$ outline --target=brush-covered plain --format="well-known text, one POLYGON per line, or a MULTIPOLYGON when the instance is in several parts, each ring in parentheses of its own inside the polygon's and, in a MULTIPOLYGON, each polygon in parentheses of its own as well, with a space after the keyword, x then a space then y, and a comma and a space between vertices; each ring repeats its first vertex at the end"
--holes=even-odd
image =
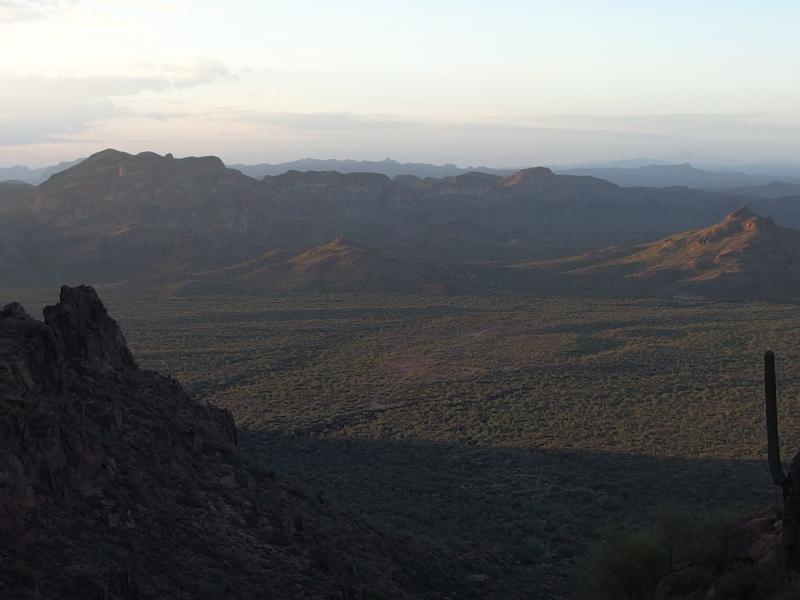
MULTIPOLYGON (((589 572, 591 550, 615 529, 646 524, 669 508, 706 512, 768 506, 777 499, 767 473, 761 382, 761 354, 769 346, 778 354, 780 421, 785 460, 800 447, 800 377, 800 315, 795 305, 501 296, 458 297, 354 295, 176 297, 109 287, 101 291, 141 366, 176 375, 195 396, 233 411, 245 445, 279 475, 299 480, 328 503, 368 519, 374 525, 437 547, 450 571, 430 584, 431 597, 558 598, 578 595, 589 572)), ((34 308, 47 294, 26 289, 15 293, 34 308)))

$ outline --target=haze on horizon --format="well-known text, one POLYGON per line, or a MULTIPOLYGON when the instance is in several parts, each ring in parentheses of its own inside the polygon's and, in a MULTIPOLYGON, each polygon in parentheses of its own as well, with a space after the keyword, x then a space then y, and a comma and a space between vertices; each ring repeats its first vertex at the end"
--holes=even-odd
POLYGON ((639 2, 544 1, 364 0, 233 0, 222 5, 208 0, 0 0, 0 51, 7 58, 0 70, 0 164, 45 165, 86 155, 106 147, 224 157, 225 162, 278 162, 306 156, 379 160, 389 156, 398 160, 500 166, 587 162, 639 157, 707 157, 730 162, 795 162, 800 148, 800 41, 795 30, 800 18, 800 4, 788 0, 639 2))

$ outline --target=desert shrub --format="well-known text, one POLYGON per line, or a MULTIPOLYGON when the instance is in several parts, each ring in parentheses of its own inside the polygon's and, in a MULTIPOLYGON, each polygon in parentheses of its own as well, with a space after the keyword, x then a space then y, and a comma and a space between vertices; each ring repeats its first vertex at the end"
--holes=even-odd
POLYGON ((655 597, 665 572, 669 571, 669 549, 661 532, 653 530, 620 533, 600 545, 595 556, 595 568, 591 582, 588 596, 597 600, 646 600, 655 597))
POLYGON ((697 517, 675 512, 664 514, 658 527, 637 531, 628 531, 617 533, 599 545, 595 552, 594 568, 588 591, 589 597, 599 600, 653 600, 662 598, 685 597, 701 588, 707 589, 711 581, 708 575, 719 564, 731 522, 729 515, 723 514, 707 517, 697 517))
POLYGON ((541 560, 545 553, 546 549, 542 540, 534 536, 529 536, 522 540, 518 552, 518 557, 520 561, 526 564, 535 564, 541 560))

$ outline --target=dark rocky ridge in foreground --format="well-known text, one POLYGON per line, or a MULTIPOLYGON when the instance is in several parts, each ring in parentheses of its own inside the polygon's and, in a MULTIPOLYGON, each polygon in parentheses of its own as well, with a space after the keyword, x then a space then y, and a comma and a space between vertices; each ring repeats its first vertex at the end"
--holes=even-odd
POLYGON ((434 568, 435 561, 427 552, 404 541, 382 537, 365 524, 336 513, 320 498, 311 498, 257 465, 239 450, 235 425, 228 411, 193 401, 173 379, 138 368, 115 321, 109 317, 92 287, 62 288, 60 303, 46 308, 44 322, 33 320, 19 304, 10 304, 0 311, 0 598, 142 599, 147 598, 363 598, 372 593, 397 597, 400 587, 414 589, 412 573, 434 568), (402 562, 387 558, 389 549, 403 556, 402 562))

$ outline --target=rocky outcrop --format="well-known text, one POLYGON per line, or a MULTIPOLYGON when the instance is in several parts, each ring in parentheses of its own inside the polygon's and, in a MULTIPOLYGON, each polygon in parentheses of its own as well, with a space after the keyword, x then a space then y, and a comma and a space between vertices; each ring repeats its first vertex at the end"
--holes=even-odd
POLYGON ((44 322, 32 319, 17 302, 0 309, 0 599, 126 600, 188 598, 220 599, 401 597, 396 578, 410 580, 420 564, 431 564, 430 555, 416 556, 405 540, 384 539, 366 525, 335 513, 324 502, 284 482, 239 451, 235 422, 228 411, 193 400, 174 379, 138 368, 118 326, 91 287, 62 288, 59 303, 46 308, 44 322), (395 559, 384 551, 385 547, 413 562, 408 575, 396 574, 395 559))
POLYGON ((38 392, 59 392, 63 390, 65 373, 63 345, 59 343, 52 329, 46 325, 29 317, 22 306, 17 303, 12 303, 0 310, 0 394, 7 396, 38 392))
MULTIPOLYGON (((86 286, 71 287, 63 286, 58 304, 44 308, 44 322, 33 320, 19 303, 12 303, 0 310, 0 398, 4 407, 12 409, 0 415, 0 509, 0 533, 10 536, 25 533, 29 511, 55 498, 63 500, 74 494, 94 494, 116 475, 116 461, 105 446, 98 431, 83 419, 73 420, 71 413, 79 402, 84 417, 87 398, 75 398, 83 394, 91 395, 94 385, 103 386, 110 395, 115 391, 104 378, 118 379, 126 371, 137 371, 137 367, 118 325, 108 314, 93 288, 86 286), (63 414, 56 416, 49 413, 54 409, 63 414)), ((108 406, 119 428, 122 410, 118 402, 109 397, 108 406)))
MULTIPOLYGON (((31 568, 25 559, 34 541, 53 534, 49 526, 54 526, 80 562, 82 553, 91 549, 70 533, 88 519, 96 529, 89 537, 103 539, 102 530, 135 528, 151 519, 146 499, 119 504, 121 489, 140 487, 140 494, 153 495, 169 511, 171 487, 187 484, 187 466, 205 454, 221 452, 234 457, 238 452, 236 428, 228 411, 194 403, 174 380, 139 370, 116 321, 110 317, 93 287, 62 287, 58 304, 44 308, 44 322, 32 319, 20 304, 12 303, 0 310, 0 566, 0 597, 23 597, 49 589, 47 597, 86 598, 140 598, 139 585, 126 563, 84 568, 63 557, 58 564, 42 566, 33 581, 20 581, 13 569, 31 568), (153 487, 151 470, 160 463, 168 465, 169 479, 153 487), (65 578, 53 577, 52 567, 72 574, 65 578)), ((208 471, 204 478, 237 487, 236 470, 211 458, 198 472, 208 471)))
POLYGON ((63 392, 66 379, 70 377, 67 367, 77 371, 88 372, 118 369, 136 369, 136 363, 116 322, 108 314, 93 288, 86 286, 72 288, 65 286, 61 290, 60 303, 44 308, 44 322, 33 320, 19 303, 12 303, 0 310, 0 334, 3 344, 0 348, 0 391, 6 394, 41 392, 63 392))
POLYGON ((73 288, 62 286, 59 304, 44 308, 44 320, 46 325, 50 327, 64 354, 72 363, 80 368, 92 370, 105 369, 121 369, 136 368, 136 364, 123 335, 115 320, 111 318, 93 288, 84 285, 73 288))
POLYGON ((596 277, 595 281, 607 286, 611 282, 617 289, 643 293, 690 293, 694 296, 732 301, 773 300, 795 299, 800 291, 800 230, 777 226, 772 218, 758 215, 746 206, 728 213, 720 222, 705 228, 678 233, 654 242, 609 248, 606 253, 594 253, 559 261, 567 268, 570 275, 596 277))
POLYGON ((728 538, 726 557, 727 561, 742 561, 750 563, 762 564, 779 563, 782 555, 782 539, 781 518, 773 511, 769 510, 749 515, 739 520, 732 528, 728 538))
POLYGON ((17 302, 12 302, 0 310, 0 319, 9 319, 13 318, 22 319, 31 319, 22 305, 17 302))

